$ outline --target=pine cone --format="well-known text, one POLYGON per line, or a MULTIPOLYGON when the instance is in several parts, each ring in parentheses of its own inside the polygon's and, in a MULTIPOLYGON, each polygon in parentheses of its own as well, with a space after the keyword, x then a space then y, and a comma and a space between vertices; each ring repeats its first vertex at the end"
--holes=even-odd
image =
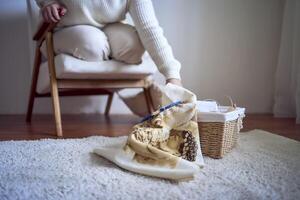
POLYGON ((184 159, 191 161, 195 161, 196 159, 197 152, 198 146, 195 138, 190 131, 182 131, 182 135, 184 142, 180 145, 179 152, 181 153, 181 157, 184 159))

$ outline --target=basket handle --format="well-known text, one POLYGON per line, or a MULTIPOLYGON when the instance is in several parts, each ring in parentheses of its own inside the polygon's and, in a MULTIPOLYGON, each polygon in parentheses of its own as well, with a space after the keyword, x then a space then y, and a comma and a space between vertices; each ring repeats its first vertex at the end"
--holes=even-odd
POLYGON ((226 95, 225 98, 226 96, 229 100, 231 104, 232 105, 228 108, 227 112, 230 112, 236 110, 236 106, 237 107, 235 103, 234 103, 232 98, 230 96, 226 95))

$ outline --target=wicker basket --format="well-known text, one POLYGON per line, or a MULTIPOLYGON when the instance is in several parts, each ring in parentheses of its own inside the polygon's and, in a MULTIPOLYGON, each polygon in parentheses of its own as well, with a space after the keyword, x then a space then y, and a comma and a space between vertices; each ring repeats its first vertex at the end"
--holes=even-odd
MULTIPOLYGON (((214 158, 221 158, 230 151, 237 145, 239 136, 240 129, 242 128, 242 119, 244 116, 244 108, 237 108, 231 112, 225 113, 211 113, 215 116, 216 120, 212 117, 205 118, 205 114, 208 115, 209 113, 203 114, 198 112, 198 116, 202 114, 202 116, 200 120, 198 120, 198 125, 200 137, 201 148, 203 155, 205 155, 214 158), (225 117, 228 116, 230 115, 230 117, 225 117)), ((221 107, 224 109, 225 107, 221 107)))

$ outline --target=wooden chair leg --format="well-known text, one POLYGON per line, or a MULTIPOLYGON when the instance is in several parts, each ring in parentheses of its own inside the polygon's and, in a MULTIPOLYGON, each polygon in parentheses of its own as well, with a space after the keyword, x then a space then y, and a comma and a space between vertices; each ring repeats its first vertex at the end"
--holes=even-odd
POLYGON ((62 129, 61 114, 60 109, 59 98, 57 86, 52 85, 51 91, 52 95, 52 101, 54 112, 55 118, 56 132, 57 136, 61 137, 63 136, 62 129))
POLYGON ((146 102, 146 104, 149 114, 150 114, 154 111, 153 106, 152 100, 149 88, 143 88, 146 102))
POLYGON ((108 116, 110 111, 111 106, 113 99, 114 93, 112 93, 108 95, 108 98, 105 111, 105 116, 108 116))
POLYGON ((37 44, 35 51, 34 65, 33 69, 32 78, 31 87, 29 97, 28 105, 27 109, 26 120, 27 122, 31 122, 31 120, 33 109, 35 97, 35 94, 37 85, 39 70, 41 62, 41 53, 38 45, 37 44))
POLYGON ((55 119, 56 131, 57 136, 61 137, 62 135, 63 137, 62 129, 61 116, 59 100, 58 86, 57 83, 55 68, 54 59, 53 42, 52 33, 50 32, 48 32, 46 38, 47 52, 48 64, 49 70, 51 91, 53 108, 54 110, 55 119))

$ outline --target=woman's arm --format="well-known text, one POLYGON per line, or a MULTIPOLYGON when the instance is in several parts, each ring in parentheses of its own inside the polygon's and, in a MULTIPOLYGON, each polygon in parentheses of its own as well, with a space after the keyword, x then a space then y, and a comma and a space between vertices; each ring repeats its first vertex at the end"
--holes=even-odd
POLYGON ((129 0, 129 12, 133 20, 141 40, 146 50, 147 50, 157 66, 160 72, 166 77, 167 81, 173 83, 177 85, 181 85, 180 76, 180 72, 181 64, 174 58, 172 50, 168 42, 164 36, 163 31, 159 24, 157 20, 151 0, 129 0))

